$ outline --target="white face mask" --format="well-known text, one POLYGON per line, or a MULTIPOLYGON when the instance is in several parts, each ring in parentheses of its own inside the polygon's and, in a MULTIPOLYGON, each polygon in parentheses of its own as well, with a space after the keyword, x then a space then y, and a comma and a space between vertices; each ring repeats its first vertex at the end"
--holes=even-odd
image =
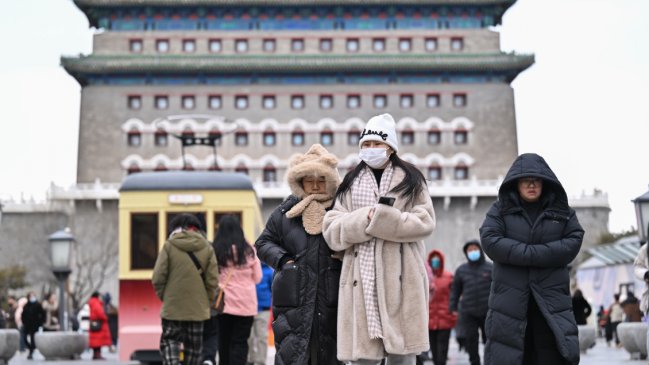
POLYGON ((372 168, 376 168, 375 169, 383 167, 388 161, 389 157, 387 153, 387 149, 379 147, 380 148, 364 148, 360 150, 359 154, 359 158, 372 168))

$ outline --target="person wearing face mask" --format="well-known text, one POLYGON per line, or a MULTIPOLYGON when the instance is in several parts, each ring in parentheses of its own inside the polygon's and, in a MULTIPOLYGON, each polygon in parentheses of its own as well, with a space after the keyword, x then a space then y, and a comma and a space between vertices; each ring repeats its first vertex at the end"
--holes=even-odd
POLYGON ((480 231, 485 253, 494 261, 494 276, 487 318, 487 343, 485 349, 485 364, 496 365, 545 364, 578 364, 580 359, 578 332, 570 292, 570 270, 568 266, 579 252, 584 234, 573 209, 569 207, 566 193, 556 176, 542 157, 536 154, 528 153, 519 156, 513 163, 499 189, 498 199, 489 210, 480 231))
POLYGON ((456 269, 453 281, 449 303, 449 310, 453 313, 459 315, 458 323, 460 323, 464 334, 466 348, 471 365, 480 365, 479 342, 479 329, 484 333, 485 327, 485 320, 487 312, 493 265, 485 260, 479 240, 471 240, 465 243, 463 250, 468 262, 461 265, 456 269), (458 306, 460 309, 458 314, 458 306))
POLYGON ((29 353, 27 359, 33 359, 33 353, 36 347, 35 344, 35 335, 43 324, 45 319, 45 311, 38 301, 35 293, 31 291, 28 295, 28 301, 24 307, 21 315, 24 331, 24 337, 29 353))
POLYGON ((441 251, 436 250, 432 250, 428 255, 427 265, 430 269, 432 274, 432 281, 434 289, 431 295, 429 305, 429 337, 433 363, 435 365, 445 365, 447 361, 450 335, 451 330, 455 326, 457 319, 457 315, 449 310, 450 295, 453 279, 453 274, 445 269, 444 261, 444 256, 441 251))
POLYGON ((415 166, 399 158, 395 123, 391 115, 383 114, 371 118, 363 130, 359 142, 361 162, 345 176, 337 192, 334 207, 324 216, 323 231, 325 239, 332 250, 343 253, 343 261, 339 290, 337 337, 338 359, 351 364, 379 364, 387 356, 386 365, 415 364, 417 354, 429 350, 428 327, 428 309, 429 285, 425 267, 426 252, 423 241, 435 230, 435 214, 424 176, 415 166))

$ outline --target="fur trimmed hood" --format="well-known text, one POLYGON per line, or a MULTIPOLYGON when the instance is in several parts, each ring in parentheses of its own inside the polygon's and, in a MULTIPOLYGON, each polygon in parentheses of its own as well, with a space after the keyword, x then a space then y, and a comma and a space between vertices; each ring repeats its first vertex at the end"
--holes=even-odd
POLYGON ((307 195, 304 190, 301 182, 304 177, 311 176, 317 177, 324 176, 326 181, 326 194, 333 198, 341 179, 337 169, 338 160, 334 155, 330 153, 320 144, 313 144, 305 154, 295 154, 290 159, 286 178, 292 193, 300 199, 304 199, 307 195))

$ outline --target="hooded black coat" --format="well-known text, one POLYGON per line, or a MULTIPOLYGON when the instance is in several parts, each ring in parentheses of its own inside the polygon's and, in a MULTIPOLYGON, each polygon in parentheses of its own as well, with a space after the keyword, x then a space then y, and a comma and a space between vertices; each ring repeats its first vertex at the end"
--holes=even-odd
MULTIPOLYGON (((452 313, 458 311, 458 307, 461 307, 461 312, 475 317, 484 317, 488 309, 488 301, 492 276, 493 265, 485 260, 482 248, 479 260, 473 262, 469 261, 459 266, 456 270, 453 281, 449 304, 449 309, 452 313)), ((482 247, 478 241, 469 241, 464 245, 463 250, 466 257, 467 252, 466 250, 469 245, 476 245, 482 247)))
POLYGON ((532 295, 554 336, 559 354, 573 364, 579 364, 578 332, 573 312, 569 286, 570 279, 568 266, 578 253, 582 242, 584 232, 577 219, 574 210, 569 207, 565 191, 557 178, 542 157, 535 154, 523 154, 516 159, 499 189, 498 201, 492 205, 480 230, 483 250, 494 262, 493 280, 489 301, 489 310, 486 321, 487 344, 485 350, 485 364, 510 365, 522 365, 527 322, 528 302, 532 295), (542 211, 533 223, 520 203, 517 182, 520 177, 537 177, 543 180, 541 203, 542 211))
POLYGON ((322 235, 310 235, 304 229, 301 216, 289 219, 285 215, 300 199, 291 195, 272 213, 264 230, 255 243, 260 260, 276 270, 272 286, 272 307, 274 319, 272 325, 275 337, 276 354, 275 365, 308 365, 310 356, 310 342, 314 340, 318 341, 318 364, 339 364, 336 352, 338 289, 342 262, 331 257, 332 253, 322 235), (294 263, 279 267, 288 259, 294 260, 294 263))

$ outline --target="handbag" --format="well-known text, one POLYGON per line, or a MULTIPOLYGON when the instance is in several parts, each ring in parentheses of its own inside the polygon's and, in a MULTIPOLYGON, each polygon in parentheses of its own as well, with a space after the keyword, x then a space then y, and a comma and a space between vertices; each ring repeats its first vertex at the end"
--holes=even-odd
POLYGON ((92 320, 91 319, 89 328, 90 332, 97 332, 101 331, 103 322, 100 320, 92 320))
POLYGON ((213 309, 219 314, 223 313, 224 309, 225 297, 224 299, 225 293, 225 289, 231 277, 232 273, 232 271, 230 271, 227 277, 222 289, 220 285, 218 286, 217 287, 217 292, 215 304, 214 303, 213 309))

